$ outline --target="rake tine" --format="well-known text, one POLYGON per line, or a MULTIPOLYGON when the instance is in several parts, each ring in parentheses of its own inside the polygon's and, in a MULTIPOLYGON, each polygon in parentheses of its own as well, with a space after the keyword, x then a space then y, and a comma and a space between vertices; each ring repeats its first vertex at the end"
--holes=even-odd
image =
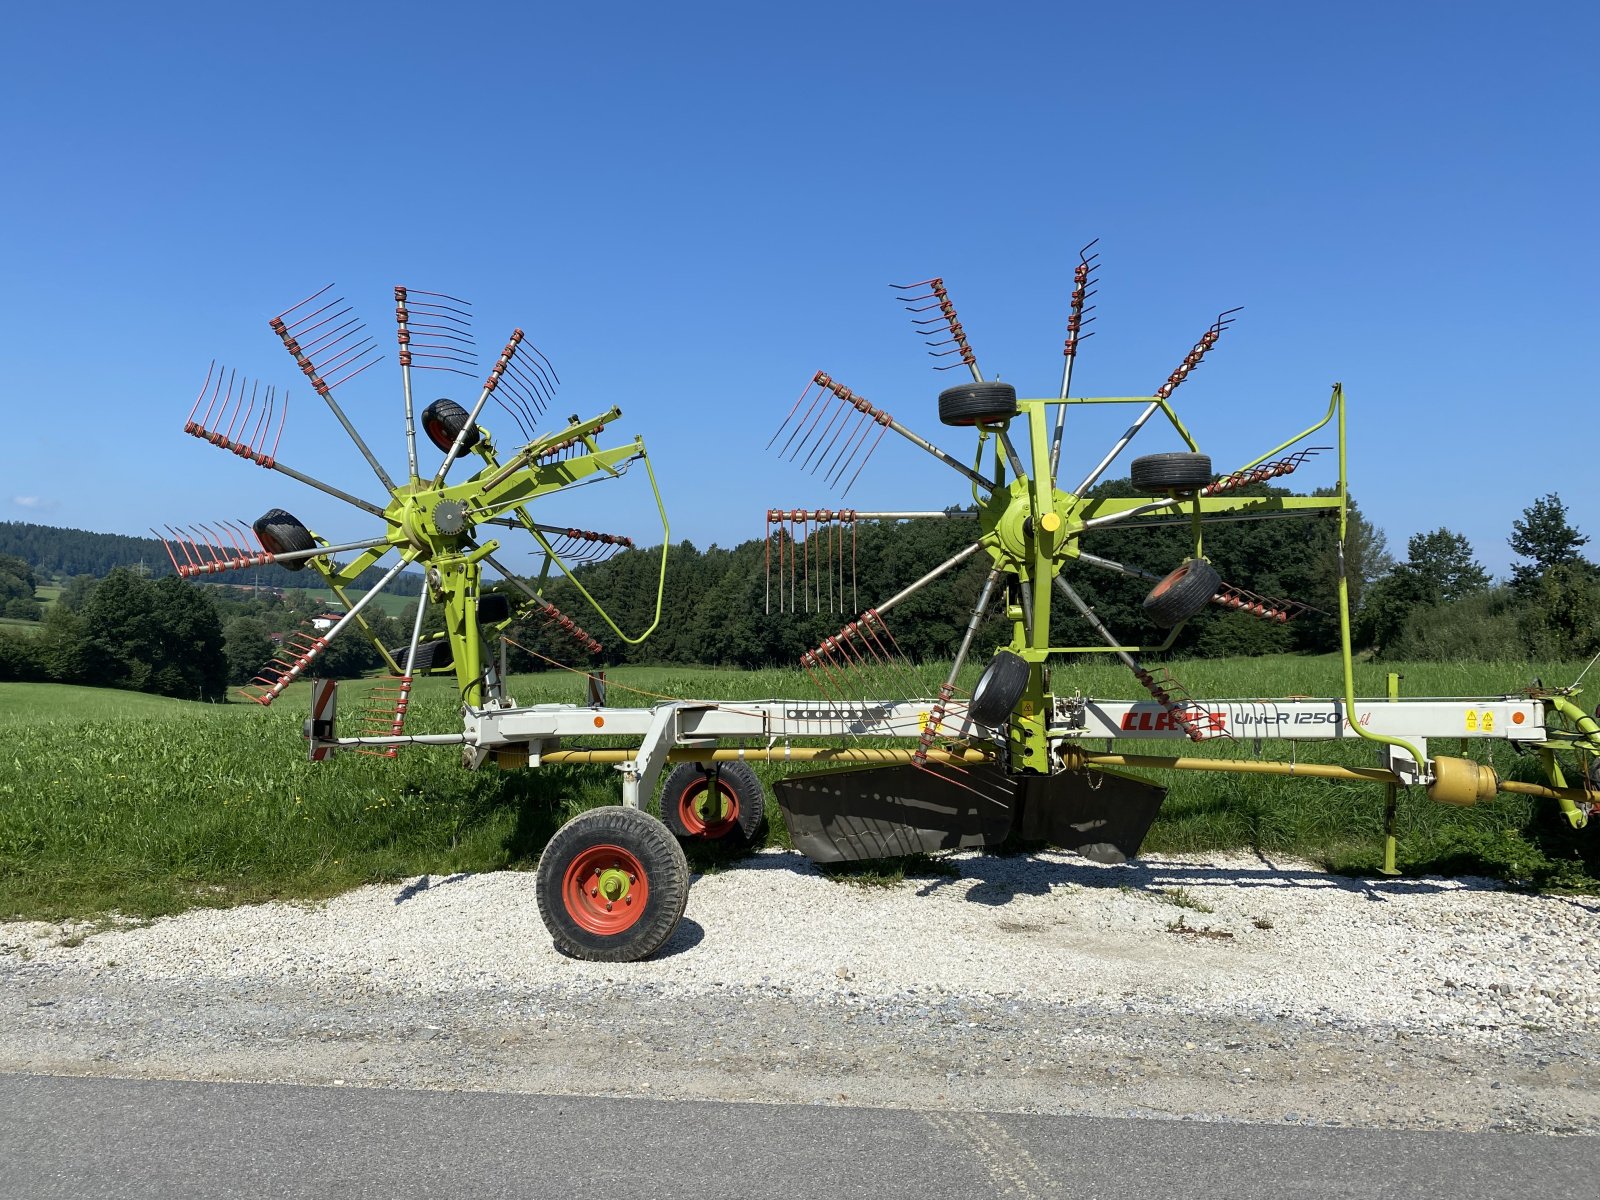
POLYGON ((207 376, 198 394, 184 427, 186 433, 193 433, 196 427, 195 416, 198 411, 199 405, 212 383, 212 376, 216 369, 216 362, 214 358, 208 367, 207 376))
MULTIPOLYGON (((184 556, 186 562, 190 568, 195 567, 196 563, 184 541, 183 535, 171 525, 164 526, 177 543, 184 556)), ((183 567, 178 566, 178 573, 183 576, 185 572, 183 567)), ((175 567, 177 565, 174 557, 175 567)), ((172 553, 169 548, 169 555, 172 553)))
POLYGON ((222 384, 223 374, 228 369, 219 367, 215 383, 212 387, 212 396, 204 415, 195 429, 190 432, 199 437, 209 437, 212 413, 222 393, 222 384))
POLYGON ((153 536, 162 542, 164 550, 168 553, 169 559, 172 563, 176 574, 182 577, 183 571, 178 562, 166 537, 163 536, 152 527, 148 527, 153 536))
POLYGON ((269 428, 275 405, 275 388, 269 384, 266 389, 261 415, 250 435, 249 443, 245 448, 245 457, 253 457, 257 455, 255 447, 261 443, 262 433, 265 428, 269 428))
MULTIPOLYGON (((800 405, 810 393, 812 388, 817 385, 817 381, 814 376, 813 379, 808 383, 791 409, 772 437, 767 444, 766 449, 770 449, 772 445, 783 432, 798 409, 800 405)), ((788 443, 780 452, 780 458, 788 449, 788 443)), ((817 401, 813 400, 813 406, 817 401)), ((807 412, 809 416, 809 408, 807 412)))

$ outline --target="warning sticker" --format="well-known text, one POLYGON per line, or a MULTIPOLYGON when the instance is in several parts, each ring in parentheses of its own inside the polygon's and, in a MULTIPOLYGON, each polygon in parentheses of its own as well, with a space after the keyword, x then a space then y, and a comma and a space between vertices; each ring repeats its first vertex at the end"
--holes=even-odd
POLYGON ((1465 728, 1467 733, 1492 733, 1495 728, 1495 715, 1493 710, 1483 710, 1467 709, 1465 715, 1465 728))

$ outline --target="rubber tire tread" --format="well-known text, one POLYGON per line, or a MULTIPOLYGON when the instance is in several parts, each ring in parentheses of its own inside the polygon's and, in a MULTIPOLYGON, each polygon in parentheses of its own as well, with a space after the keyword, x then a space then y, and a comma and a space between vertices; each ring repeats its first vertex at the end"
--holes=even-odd
MULTIPOLYGON (((441 398, 434 401, 423 410, 420 420, 424 433, 432 444, 443 453, 448 454, 461 430, 468 422, 468 412, 455 402, 447 398, 441 398), (444 434, 442 443, 439 434, 444 434)), ((479 441, 479 432, 474 424, 463 445, 464 451, 473 447, 479 441)))
POLYGON ((719 778, 733 791, 737 807, 736 824, 723 834, 715 837, 689 829, 681 819, 679 804, 680 797, 697 779, 704 779, 709 773, 709 763, 686 762, 677 764, 667 775, 662 787, 660 809, 662 821, 676 837, 701 844, 740 848, 756 844, 766 827, 766 791, 754 769, 748 763, 732 762, 718 764, 719 778))
POLYGON ((1136 492, 1148 494, 1192 492, 1212 481, 1214 477, 1210 456, 1202 453, 1171 452, 1147 455, 1134 459, 1130 469, 1130 480, 1136 492))
POLYGON ((1030 666, 1026 660, 1011 651, 1001 650, 995 655, 978 680, 968 711, 969 717, 977 724, 993 729, 1007 722, 1026 688, 1031 672, 1030 666))
POLYGON ((638 809, 617 805, 588 810, 571 819, 557 831, 541 854, 535 873, 537 907, 557 950, 571 957, 588 961, 627 962, 642 960, 657 951, 670 937, 681 920, 687 901, 690 871, 682 846, 661 821, 638 809), (594 845, 618 845, 639 859, 650 886, 644 915, 631 927, 615 935, 594 934, 578 925, 567 912, 562 893, 566 869, 575 857, 594 845))
POLYGON ((1211 564, 1201 559, 1190 559, 1163 578, 1143 600, 1143 610, 1153 623, 1163 628, 1171 628, 1201 612, 1216 593, 1221 583, 1220 575, 1211 564))
POLYGON ((939 419, 946 425, 962 427, 971 426, 979 422, 990 423, 1009 419, 1018 413, 1015 387, 1008 383, 992 381, 968 383, 945 389, 938 396, 939 419))
MULTIPOLYGON (((316 542, 305 525, 285 510, 273 508, 254 521, 252 527, 264 548, 270 553, 280 554, 316 549, 316 542)), ((292 571, 305 570, 308 559, 279 564, 284 569, 292 571)))
MULTIPOLYGON (((453 647, 447 638, 442 637, 435 640, 419 642, 413 673, 416 677, 424 676, 436 670, 443 670, 453 666, 453 647)), ((409 650, 409 643, 389 648, 390 655, 403 670, 409 650)))

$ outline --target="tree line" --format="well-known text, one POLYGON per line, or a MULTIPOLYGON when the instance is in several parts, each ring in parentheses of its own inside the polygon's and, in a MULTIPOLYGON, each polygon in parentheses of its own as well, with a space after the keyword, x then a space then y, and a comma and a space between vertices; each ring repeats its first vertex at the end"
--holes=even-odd
MULTIPOLYGON (((974 511, 953 507, 942 518, 837 526, 796 544, 786 529, 730 548, 671 545, 659 623, 648 640, 630 642, 654 622, 661 548, 632 549, 550 581, 544 595, 604 644, 599 664, 674 663, 753 667, 796 664, 803 653, 972 543, 980 533, 974 511), (604 606, 609 622, 591 609, 578 584, 604 606)), ((1388 658, 1521 660, 1582 657, 1600 651, 1600 571, 1581 554, 1589 539, 1573 526, 1558 495, 1538 498, 1513 524, 1509 544, 1519 559, 1509 579, 1497 584, 1477 561, 1465 536, 1444 528, 1411 537, 1403 561, 1388 553, 1384 537, 1352 506, 1344 553, 1357 648, 1388 658)), ((326 604, 298 589, 268 592, 156 577, 120 565, 99 578, 88 572, 70 578, 32 636, 0 630, 0 678, 85 683, 212 700, 254 676, 286 633, 305 629, 326 604)), ((1161 653, 1192 658, 1334 650, 1338 646, 1337 591, 1339 552, 1335 519, 1322 516, 1207 525, 1204 550, 1227 584, 1308 607, 1288 623, 1213 608, 1188 623, 1161 653)), ((898 650, 915 661, 947 660, 960 640, 989 568, 977 554, 898 604, 886 619, 898 650)), ((1151 580, 1078 563, 1066 572, 1101 620, 1128 644, 1154 645, 1166 638, 1142 610, 1151 580)), ((1192 552, 1186 521, 1140 527, 1112 526, 1083 536, 1082 550, 1160 577, 1192 552)), ((537 619, 514 629, 513 668, 538 670, 554 662, 591 662, 552 621, 537 619)), ((376 669, 383 659, 354 629, 333 642, 316 669, 323 674, 346 678, 376 669)), ((33 605, 40 568, 20 557, 0 555, 0 614, 17 602, 33 605)), ((1054 645, 1097 645, 1093 629, 1063 602, 1051 612, 1054 645)), ((378 637, 391 648, 404 645, 415 618, 415 602, 408 613, 369 616, 378 637)), ((978 655, 1009 641, 1012 627, 995 601, 978 631, 978 655)), ((1132 494, 1127 481, 1109 481, 1096 490, 1107 496, 1132 494)), ((430 603, 423 629, 442 629, 440 610, 430 603)), ((1287 495, 1286 490, 1258 484, 1244 494, 1287 495)))
MULTIPOLYGON (((20 559, 42 578, 68 578, 80 575, 102 578, 118 567, 129 567, 153 579, 176 574, 172 554, 181 562, 187 562, 181 549, 174 540, 171 552, 161 539, 94 532, 15 521, 0 522, 0 555, 20 559)), ((237 576, 264 587, 288 589, 305 586, 305 575, 274 565, 241 571, 237 576)), ((418 594, 421 586, 419 575, 401 575, 390 587, 397 594, 418 594)), ((378 579, 382 571, 368 570, 352 585, 363 590, 378 579)))

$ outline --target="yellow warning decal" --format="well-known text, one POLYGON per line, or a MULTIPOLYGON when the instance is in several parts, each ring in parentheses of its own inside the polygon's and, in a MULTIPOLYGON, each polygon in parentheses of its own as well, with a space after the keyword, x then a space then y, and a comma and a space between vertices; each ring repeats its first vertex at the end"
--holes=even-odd
POLYGON ((1465 728, 1468 733, 1479 733, 1488 734, 1493 732, 1495 728, 1495 715, 1493 710, 1481 710, 1467 709, 1465 715, 1465 728))
POLYGON ((1493 732, 1495 727, 1494 714, 1492 710, 1484 710, 1481 715, 1480 720, 1480 731, 1486 734, 1493 732))
POLYGON ((1021 713, 1024 718, 1031 718, 1034 714, 1034 702, 1030 700, 1024 700, 1021 704, 1021 713))
POLYGON ((1476 710, 1468 709, 1465 715, 1465 727, 1467 732, 1473 733, 1478 731, 1478 714, 1476 710))

